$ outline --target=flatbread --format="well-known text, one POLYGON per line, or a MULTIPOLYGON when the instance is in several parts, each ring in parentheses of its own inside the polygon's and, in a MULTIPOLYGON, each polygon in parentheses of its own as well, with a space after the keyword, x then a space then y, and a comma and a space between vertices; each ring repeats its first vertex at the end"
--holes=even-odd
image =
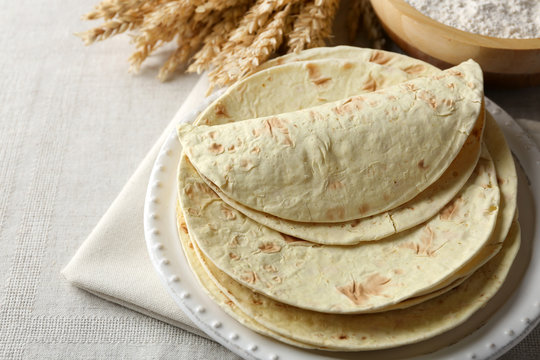
MULTIPOLYGON (((237 309, 230 314, 240 321, 247 318, 258 327, 254 330, 274 338, 277 333, 286 335, 286 339, 303 339, 308 341, 297 346, 312 346, 317 348, 339 350, 365 350, 392 347, 426 339, 458 325, 464 321, 491 298, 500 286, 519 248, 519 226, 516 221, 501 252, 483 268, 455 290, 436 299, 410 309, 378 314, 345 316, 316 313, 287 306, 255 293, 231 280, 236 286, 222 287, 232 299, 227 299, 222 292, 223 299, 222 306, 237 309), (241 288, 239 295, 234 291, 241 288), (232 300, 241 305, 236 307, 232 300), (435 300, 443 305, 435 305, 435 300), (271 328, 279 330, 274 332, 271 328), (398 315, 392 318, 392 314, 398 315)), ((501 245, 515 211, 515 196, 517 185, 512 157, 501 133, 492 118, 488 116, 485 135, 488 148, 493 155, 502 196, 496 229, 498 229, 489 243, 501 245)), ((385 53, 366 49, 339 47, 330 49, 326 48, 319 48, 288 56, 276 60, 283 63, 296 60, 315 59, 323 57, 352 57, 356 59, 372 58, 377 59, 389 59, 386 63, 396 67, 439 72, 431 66, 404 56, 391 53, 386 57, 385 53)), ((209 114, 207 110, 198 120, 204 122, 210 118, 212 122, 231 121, 221 114, 209 114)), ((195 266, 194 271, 199 276, 206 276, 206 285, 213 280, 200 267, 195 266)), ((183 243, 188 244, 187 228, 185 224, 179 228, 183 243)), ((185 248, 188 259, 196 254, 194 248, 185 248), (191 255, 187 249, 191 249, 191 255)), ((214 267, 217 272, 228 276, 214 267)), ((245 324, 252 329, 252 325, 245 324)))
POLYGON ((222 294, 230 300, 219 303, 224 309, 233 307, 239 311, 228 312, 231 316, 255 331, 268 336, 276 338, 275 334, 319 349, 341 351, 359 351, 374 350, 395 347, 425 340, 442 333, 463 323, 473 314, 487 303, 502 285, 519 249, 521 239, 519 223, 514 222, 501 251, 491 260, 456 288, 438 297, 406 309, 371 314, 351 315, 343 315, 327 314, 305 310, 283 304, 252 291, 236 282, 218 269, 197 250, 196 243, 191 243, 185 224, 180 220, 180 237, 185 248, 191 248, 185 253, 190 262, 199 264, 192 268, 203 286, 217 286, 223 290, 222 294), (243 322, 246 317, 250 319, 250 323, 243 322), (204 260, 197 259, 197 255, 201 255, 204 260))
POLYGON ((484 151, 473 174, 451 203, 446 206, 439 214, 423 224, 381 240, 347 247, 341 246, 318 245, 289 237, 257 223, 224 203, 201 179, 187 161, 179 170, 179 200, 192 238, 208 258, 219 268, 240 283, 281 302, 303 308, 321 312, 344 313, 373 312, 427 291, 446 280, 480 251, 488 241, 495 226, 499 202, 499 193, 494 167, 488 153, 484 151))
MULTIPOLYGON (((311 107, 321 103, 343 98, 402 82, 413 76, 402 70, 389 68, 382 65, 345 60, 324 59, 318 60, 285 64, 264 72, 260 72, 233 86, 201 114, 198 123, 213 125, 223 123, 223 117, 217 116, 227 109, 228 119, 243 120, 252 117, 273 115, 275 111, 282 112, 304 107, 311 107), (317 78, 327 79, 334 75, 332 86, 321 89, 311 81, 313 68, 318 68, 317 78), (288 83, 287 89, 289 97, 274 89, 288 83), (292 96, 300 86, 304 89, 301 96, 292 96), (294 104, 281 100, 284 98, 294 99, 294 104), (266 101, 262 102, 254 100, 256 95, 266 101)), ((339 223, 307 223, 288 221, 247 207, 230 198, 211 182, 206 182, 227 204, 254 220, 277 231, 315 243, 337 245, 349 245, 364 241, 377 240, 420 224, 436 214, 451 200, 465 183, 476 165, 480 151, 480 137, 484 126, 482 110, 476 126, 456 158, 439 179, 416 197, 395 209, 365 218, 339 223)))
POLYGON ((434 78, 420 78, 382 90, 291 113, 209 127, 184 124, 179 126, 179 137, 187 155, 199 173, 218 187, 229 197, 250 208, 289 220, 307 222, 343 222, 373 215, 400 205, 414 197, 439 178, 452 162, 470 134, 480 113, 482 98, 482 77, 480 67, 471 60, 444 72, 434 78), (351 199, 350 193, 358 194, 351 199))
POLYGON ((432 65, 409 56, 389 51, 341 45, 333 47, 321 47, 305 50, 298 53, 291 53, 268 61, 260 65, 254 72, 258 72, 284 64, 301 61, 308 61, 320 59, 342 59, 351 60, 382 65, 395 69, 399 69, 415 77, 419 77, 439 73, 440 69, 432 65))

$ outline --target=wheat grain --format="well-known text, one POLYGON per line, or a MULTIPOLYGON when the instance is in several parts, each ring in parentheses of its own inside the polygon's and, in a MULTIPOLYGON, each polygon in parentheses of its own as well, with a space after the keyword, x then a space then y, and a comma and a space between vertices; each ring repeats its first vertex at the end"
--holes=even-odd
MULTIPOLYGON (((104 23, 93 29, 78 34, 87 45, 130 30, 133 34, 132 41, 136 49, 129 59, 131 71, 138 71, 145 60, 165 43, 176 41, 177 47, 160 69, 158 77, 166 81, 178 67, 193 61, 186 71, 195 72, 211 69, 209 76, 213 87, 227 85, 251 73, 256 67, 278 51, 284 41, 291 52, 323 45, 331 35, 332 23, 340 0, 129 0, 104 0, 83 18, 88 20, 103 19, 104 23)), ((382 31, 368 0, 352 0, 349 16, 350 36, 356 34, 359 26, 376 47, 381 47, 383 42, 382 31)))
POLYGON ((186 63, 193 53, 200 47, 204 40, 210 33, 215 24, 222 18, 219 12, 211 11, 204 19, 204 21, 199 22, 196 28, 190 30, 192 36, 179 37, 177 41, 178 47, 161 68, 157 77, 162 81, 167 80, 178 67, 183 64, 186 63))
POLYGON ((293 25, 293 29, 289 35, 288 46, 290 51, 297 52, 307 48, 311 48, 325 45, 325 40, 329 38, 332 34, 331 30, 334 16, 339 5, 339 0, 316 0, 304 6, 293 25))
POLYGON ((212 87, 217 86, 224 86, 236 81, 247 75, 263 62, 267 60, 279 47, 283 41, 285 24, 291 9, 291 4, 289 1, 282 10, 277 11, 268 22, 267 25, 259 30, 250 46, 241 47, 237 44, 234 52, 228 55, 227 60, 231 60, 235 59, 236 61, 225 61, 222 66, 218 67, 209 73, 209 79, 212 87))
POLYGON ((211 33, 205 38, 203 47, 194 55, 194 62, 188 67, 187 71, 200 73, 209 68, 213 60, 221 51, 228 37, 228 35, 237 25, 242 15, 244 15, 247 9, 247 5, 242 5, 231 8, 222 14, 222 20, 215 25, 214 26, 211 33))

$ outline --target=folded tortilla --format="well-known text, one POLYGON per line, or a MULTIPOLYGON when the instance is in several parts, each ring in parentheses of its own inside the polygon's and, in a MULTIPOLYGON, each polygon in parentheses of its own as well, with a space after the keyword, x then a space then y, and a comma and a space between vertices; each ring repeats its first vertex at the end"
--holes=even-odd
POLYGON ((482 73, 478 65, 471 60, 434 77, 420 78, 389 88, 312 108, 274 116, 214 126, 180 125, 178 131, 180 140, 188 157, 201 176, 219 188, 225 195, 247 207, 288 220, 304 222, 341 222, 362 218, 394 208, 413 198, 438 179, 453 161, 471 132, 480 113, 482 100, 482 73))
POLYGON ((499 190, 493 164, 488 153, 484 151, 473 174, 458 194, 439 214, 423 224, 378 241, 366 242, 353 246, 340 246, 318 245, 287 236, 255 222, 226 204, 203 182, 189 162, 184 162, 185 166, 179 170, 179 199, 191 237, 203 252, 217 267, 242 284, 275 300, 295 306, 316 311, 334 313, 350 313, 373 312, 426 292, 450 278, 454 273, 478 253, 489 240, 496 223, 499 201, 499 190))
MULTIPOLYGON (((242 120, 305 108, 382 88, 410 80, 412 75, 402 70, 367 62, 332 59, 323 59, 289 63, 256 74, 230 88, 201 114, 197 122, 209 125, 224 123, 225 118, 221 110, 226 108, 228 119, 242 120), (323 87, 317 85, 317 79, 328 79, 323 87), (303 88, 302 96, 293 96, 298 88, 303 88), (290 102, 284 102, 283 98, 295 100, 290 102), (317 69, 317 76, 313 75, 313 69, 317 69), (266 101, 256 101, 257 97, 266 101), (284 89, 281 84, 288 84, 284 89)), ((257 222, 280 232, 309 241, 322 244, 349 245, 364 241, 373 241, 410 228, 427 220, 441 210, 456 194, 466 182, 476 165, 480 153, 481 137, 484 125, 484 111, 482 111, 475 127, 457 156, 440 178, 414 198, 394 209, 368 217, 340 223, 311 223, 290 221, 249 208, 231 199, 209 180, 207 184, 229 205, 257 222)))

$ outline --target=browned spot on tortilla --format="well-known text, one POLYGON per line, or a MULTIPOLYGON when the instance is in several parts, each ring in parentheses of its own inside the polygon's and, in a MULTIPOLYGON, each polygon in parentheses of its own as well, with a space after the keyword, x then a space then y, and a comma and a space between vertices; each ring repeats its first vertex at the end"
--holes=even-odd
POLYGON ((345 210, 343 206, 336 206, 338 207, 334 207, 327 210, 326 215, 329 220, 336 220, 343 219, 345 214, 345 210))
POLYGON ((404 273, 405 272, 401 269, 395 269, 393 270, 395 274, 400 275, 404 273))
POLYGON ((308 71, 308 75, 310 78, 311 79, 315 79, 320 77, 320 72, 319 68, 316 64, 310 63, 309 62, 306 66, 306 67, 308 71))
POLYGON ((402 244, 401 247, 406 248, 412 249, 417 255, 428 256, 434 256, 436 252, 439 248, 433 248, 433 242, 435 234, 429 225, 426 225, 423 229, 420 238, 420 243, 413 242, 402 244))
POLYGON ((438 105, 436 96, 432 94, 433 93, 423 90, 422 90, 417 93, 417 98, 427 103, 432 109, 436 109, 437 105, 438 105))
MULTIPOLYGON (((191 192, 192 191, 196 193, 203 193, 207 195, 214 196, 215 196, 215 194, 211 188, 209 186, 202 182, 196 182, 194 183, 186 186, 186 189, 191 188, 191 192)), ((189 194, 190 190, 186 190, 186 195, 187 193, 189 197, 189 194)))
POLYGON ((253 296, 251 299, 252 303, 256 305, 261 305, 264 303, 260 300, 259 296, 253 296))
POLYGON ((186 223, 181 223, 180 225, 180 229, 186 234, 188 234, 188 231, 186 223))
POLYGON ((263 267, 266 271, 274 273, 277 272, 277 268, 276 270, 275 266, 269 264, 265 264, 263 267))
POLYGON ((224 218, 228 220, 232 220, 236 219, 236 215, 232 209, 227 205, 223 203, 221 205, 221 210, 222 214, 226 217, 224 218))
POLYGON ((258 247, 262 252, 267 253, 275 253, 280 251, 281 250, 281 246, 277 244, 270 242, 262 244, 258 247))
POLYGON ((240 279, 250 284, 255 284, 258 278, 257 277, 256 273, 252 271, 248 271, 246 272, 240 276, 240 279))
POLYGON ((281 233, 279 234, 283 237, 284 241, 290 244, 309 245, 316 245, 312 243, 305 240, 300 239, 283 233, 281 233))
POLYGON ((417 74, 423 72, 425 69, 424 65, 418 64, 414 65, 411 65, 407 67, 403 68, 403 72, 404 71, 409 74, 417 74))
POLYGON ((354 227, 358 226, 358 225, 361 221, 361 219, 356 219, 350 222, 350 226, 354 228, 354 227))
POLYGON ((391 101, 397 100, 396 99, 396 97, 392 95, 387 95, 386 98, 391 101))
POLYGON ((253 168, 253 163, 248 159, 241 159, 240 162, 240 168, 244 169, 245 170, 251 170, 249 169, 253 168))
POLYGON ((383 65, 387 63, 391 60, 392 56, 388 53, 387 53, 380 51, 374 51, 369 60, 369 62, 377 63, 378 64, 383 65))
POLYGON ((376 91, 378 86, 374 78, 369 73, 368 79, 362 88, 362 90, 368 91, 369 92, 376 91))
POLYGON ((288 128, 286 124, 289 122, 284 119, 281 119, 277 117, 271 117, 271 118, 264 120, 264 129, 269 133, 271 137, 277 140, 278 138, 277 133, 273 130, 276 129, 284 136, 281 143, 285 145, 292 146, 293 142, 290 136, 288 128))
POLYGON ((235 145, 234 144, 230 146, 229 145, 228 151, 232 152, 233 151, 235 150, 235 145))
POLYGON ((255 147, 251 149, 252 154, 253 153, 258 153, 256 154, 260 153, 260 148, 257 146, 255 146, 255 147))
POLYGON ((368 204, 362 204, 358 209, 359 213, 362 214, 367 213, 365 212, 369 211, 369 207, 370 208, 368 204))
POLYGON ((367 103, 372 107, 374 107, 378 105, 380 103, 376 100, 371 100, 367 103))
POLYGON ((236 254, 231 252, 228 254, 230 259, 234 260, 238 260, 239 258, 240 257, 236 254))
POLYGON ((456 216, 458 211, 460 207, 463 202, 462 196, 458 196, 452 200, 448 205, 446 205, 440 213, 440 219, 443 220, 451 220, 456 216))
POLYGON ((208 133, 208 134, 211 139, 215 139, 217 134, 215 131, 212 131, 208 133))
POLYGON ((194 246, 192 242, 191 242, 188 244, 189 248, 194 249, 194 246))
POLYGON ((476 87, 474 83, 470 82, 467 82, 467 86, 472 89, 476 89, 474 88, 476 87))
POLYGON ((452 69, 451 69, 447 71, 448 74, 458 77, 462 77, 462 78, 464 77, 463 73, 458 70, 452 69))
POLYGON ((497 177, 497 181, 499 185, 501 185, 505 183, 505 180, 499 177, 497 177))
POLYGON ((452 174, 453 177, 456 177, 460 174, 456 171, 453 171, 452 174))
POLYGON ((277 276, 273 276, 275 277, 272 277, 272 280, 277 283, 281 283, 282 281, 281 277, 277 276))
POLYGON ((215 143, 212 143, 212 144, 209 148, 210 151, 215 154, 220 154, 224 152, 224 148, 223 145, 215 143))
POLYGON ((366 336, 362 336, 361 338, 362 340, 366 340, 368 338, 366 336))
POLYGON ((347 335, 343 334, 341 336, 340 334, 338 338, 341 339, 346 339, 349 337, 347 335))
POLYGON ((412 92, 416 91, 417 89, 415 85, 410 83, 406 83, 404 86, 406 87, 406 89, 412 92))
POLYGON ((239 237, 240 239, 240 235, 235 235, 232 239, 229 244, 229 247, 234 248, 235 248, 240 244, 239 237))
POLYGON ((252 132, 253 136, 257 138, 258 137, 261 135, 261 131, 256 129, 252 129, 252 132))
POLYGON ((225 117, 229 117, 227 110, 225 105, 221 103, 217 103, 214 108, 215 110, 215 114, 216 116, 225 117))
POLYGON ((449 107, 454 107, 455 103, 454 100, 450 99, 444 99, 443 102, 443 104, 449 107))
POLYGON ((342 66, 342 68, 346 70, 350 69, 354 67, 354 64, 353 64, 349 62, 345 62, 342 66))
POLYGON ((332 79, 330 77, 326 77, 324 78, 320 78, 312 80, 313 83, 317 86, 322 86, 328 84, 332 79))
POLYGON ((424 161, 423 159, 419 161, 417 165, 418 165, 419 168, 424 170, 430 167, 428 166, 430 165, 426 165, 425 166, 424 161))
POLYGON ((335 180, 330 182, 329 182, 327 186, 327 189, 334 190, 340 189, 344 187, 344 184, 337 180, 335 180))
POLYGON ((356 305, 361 305, 367 301, 371 296, 377 295, 381 295, 385 285, 389 283, 390 279, 375 273, 368 278, 364 283, 360 283, 353 280, 351 284, 341 287, 337 287, 337 290, 346 296, 356 305))
POLYGON ((455 88, 455 84, 453 83, 448 83, 446 86, 450 89, 454 89, 455 88))
POLYGON ((355 110, 361 110, 365 101, 363 97, 359 96, 355 96, 357 97, 351 97, 341 104, 337 106, 332 109, 336 114, 341 115, 345 114, 346 113, 350 113, 355 110))

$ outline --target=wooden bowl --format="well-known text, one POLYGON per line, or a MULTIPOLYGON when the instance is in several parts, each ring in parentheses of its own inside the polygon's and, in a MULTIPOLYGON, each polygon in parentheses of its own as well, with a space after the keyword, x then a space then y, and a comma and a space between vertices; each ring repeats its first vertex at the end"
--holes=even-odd
POLYGON ((540 84, 540 38, 528 39, 509 39, 497 38, 466 32, 443 24, 424 15, 403 0, 371 0, 372 5, 386 32, 405 52, 414 57, 421 59, 441 68, 447 68, 471 58, 478 62, 482 67, 487 83, 505 86, 527 86, 540 84))

